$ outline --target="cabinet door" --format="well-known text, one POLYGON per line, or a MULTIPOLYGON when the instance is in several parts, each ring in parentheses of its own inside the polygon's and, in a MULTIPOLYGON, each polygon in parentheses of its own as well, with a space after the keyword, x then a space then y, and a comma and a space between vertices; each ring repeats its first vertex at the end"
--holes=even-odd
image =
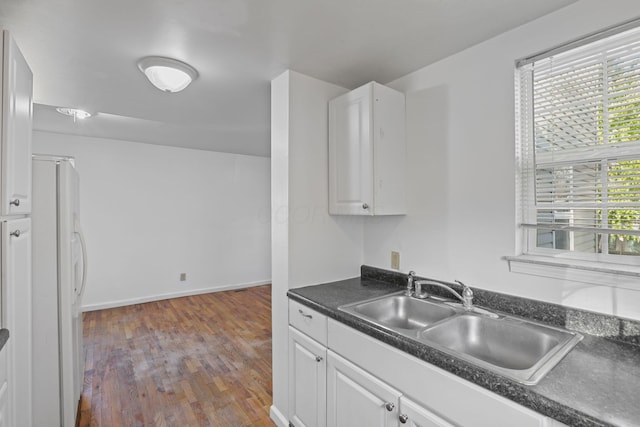
POLYGON ((327 356, 327 369, 328 373, 327 380, 327 425, 331 427, 390 427, 398 424, 398 404, 401 393, 329 350, 327 356))
POLYGON ((5 215, 23 214, 31 212, 31 176, 32 134, 32 94, 33 78, 32 73, 26 61, 15 42, 7 31, 3 31, 2 102, 1 185, 1 193, 0 214, 5 215))
POLYGON ((2 240, 2 285, 3 325, 10 330, 10 338, 6 345, 8 353, 8 365, 9 405, 13 421, 8 424, 12 426, 30 426, 32 413, 31 408, 32 352, 31 347, 32 329, 31 297, 31 222, 29 218, 4 221, 1 228, 2 240))
POLYGON ((400 411, 399 419, 400 423, 409 427, 452 427, 454 426, 423 407, 412 401, 404 396, 400 398, 400 411))
POLYGON ((0 385, 0 427, 10 427, 9 419, 10 413, 9 414, 8 395, 8 384, 6 381, 0 385))
POLYGON ((296 427, 325 427, 326 421, 326 348, 317 342, 292 327, 289 327, 289 420, 296 427))
POLYGON ((10 427, 9 420, 10 414, 9 410, 8 397, 8 384, 7 380, 8 372, 7 357, 8 351, 7 347, 8 343, 0 352, 0 427, 10 427))
POLYGON ((329 106, 329 214, 374 215, 373 187, 373 150, 371 130, 371 122, 373 113, 372 104, 372 85, 368 84, 330 101, 329 106))

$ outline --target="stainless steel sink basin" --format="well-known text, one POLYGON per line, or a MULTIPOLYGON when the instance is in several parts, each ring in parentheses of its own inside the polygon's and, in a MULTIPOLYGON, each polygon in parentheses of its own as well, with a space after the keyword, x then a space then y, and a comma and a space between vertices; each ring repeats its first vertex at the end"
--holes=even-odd
POLYGON ((567 354, 583 337, 579 334, 556 328, 508 317, 502 317, 497 319, 471 314, 463 314, 431 328, 423 330, 418 336, 418 338, 444 351, 476 364, 486 367, 525 384, 535 384, 567 354))
POLYGON ((524 384, 536 384, 582 339, 582 335, 562 329, 504 315, 497 315, 486 310, 474 307, 474 311, 466 311, 459 305, 432 300, 418 299, 400 294, 394 294, 342 306, 339 309, 383 328, 390 329, 402 335, 474 364, 510 378, 524 384))
POLYGON ((406 331, 423 329, 427 326, 433 324, 456 314, 456 310, 448 306, 424 300, 420 300, 404 295, 391 295, 383 297, 347 305, 339 308, 342 310, 351 313, 359 317, 363 317, 379 325, 396 330, 406 331))

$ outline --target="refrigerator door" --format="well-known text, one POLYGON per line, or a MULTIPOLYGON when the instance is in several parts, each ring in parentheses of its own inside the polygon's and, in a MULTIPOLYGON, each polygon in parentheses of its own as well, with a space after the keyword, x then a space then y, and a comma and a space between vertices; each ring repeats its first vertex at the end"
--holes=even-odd
POLYGON ((33 314, 33 426, 61 425, 61 398, 59 336, 59 321, 61 314, 59 308, 58 275, 58 233, 57 166, 55 161, 34 158, 33 165, 32 255, 33 275, 33 290, 32 294, 33 314))
POLYGON ((86 275, 86 260, 83 242, 79 228, 79 179, 71 159, 36 155, 33 159, 33 209, 32 213, 33 235, 33 295, 33 349, 35 356, 33 362, 33 426, 49 426, 74 427, 83 379, 84 363, 82 340, 81 296, 83 279, 86 275))
POLYGON ((73 353, 76 357, 74 364, 74 388, 73 401, 75 402, 74 407, 76 407, 82 393, 85 366, 84 365, 85 361, 83 345, 82 301, 82 296, 86 283, 87 262, 86 247, 78 215, 74 215, 74 228, 72 241, 73 269, 73 285, 75 297, 72 325, 73 325, 74 345, 73 353))
POLYGON ((79 175, 69 160, 58 162, 58 192, 59 196, 58 213, 58 229, 59 243, 58 247, 59 261, 60 336, 62 396, 62 410, 63 426, 74 426, 79 398, 82 388, 84 368, 84 355, 82 345, 82 325, 81 296, 83 288, 83 279, 86 271, 83 240, 79 226, 79 175))

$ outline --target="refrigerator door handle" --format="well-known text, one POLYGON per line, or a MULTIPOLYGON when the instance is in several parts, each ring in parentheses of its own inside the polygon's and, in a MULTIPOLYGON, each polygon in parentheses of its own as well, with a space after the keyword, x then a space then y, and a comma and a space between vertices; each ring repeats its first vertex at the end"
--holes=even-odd
POLYGON ((87 271, 87 264, 88 266, 86 245, 83 233, 78 219, 74 217, 74 232, 78 235, 81 246, 82 254, 82 267, 83 265, 82 274, 82 280, 80 290, 78 293, 78 297, 82 297, 86 285, 87 271))

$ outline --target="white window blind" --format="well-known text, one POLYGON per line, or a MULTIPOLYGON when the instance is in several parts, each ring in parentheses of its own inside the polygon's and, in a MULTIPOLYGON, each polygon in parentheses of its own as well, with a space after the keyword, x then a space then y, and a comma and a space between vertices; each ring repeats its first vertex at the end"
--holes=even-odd
POLYGON ((520 216, 526 242, 524 252, 561 251, 584 255, 584 259, 623 258, 636 264, 640 259, 640 232, 640 30, 633 29, 555 55, 537 59, 517 68, 516 92, 519 181, 520 216))

